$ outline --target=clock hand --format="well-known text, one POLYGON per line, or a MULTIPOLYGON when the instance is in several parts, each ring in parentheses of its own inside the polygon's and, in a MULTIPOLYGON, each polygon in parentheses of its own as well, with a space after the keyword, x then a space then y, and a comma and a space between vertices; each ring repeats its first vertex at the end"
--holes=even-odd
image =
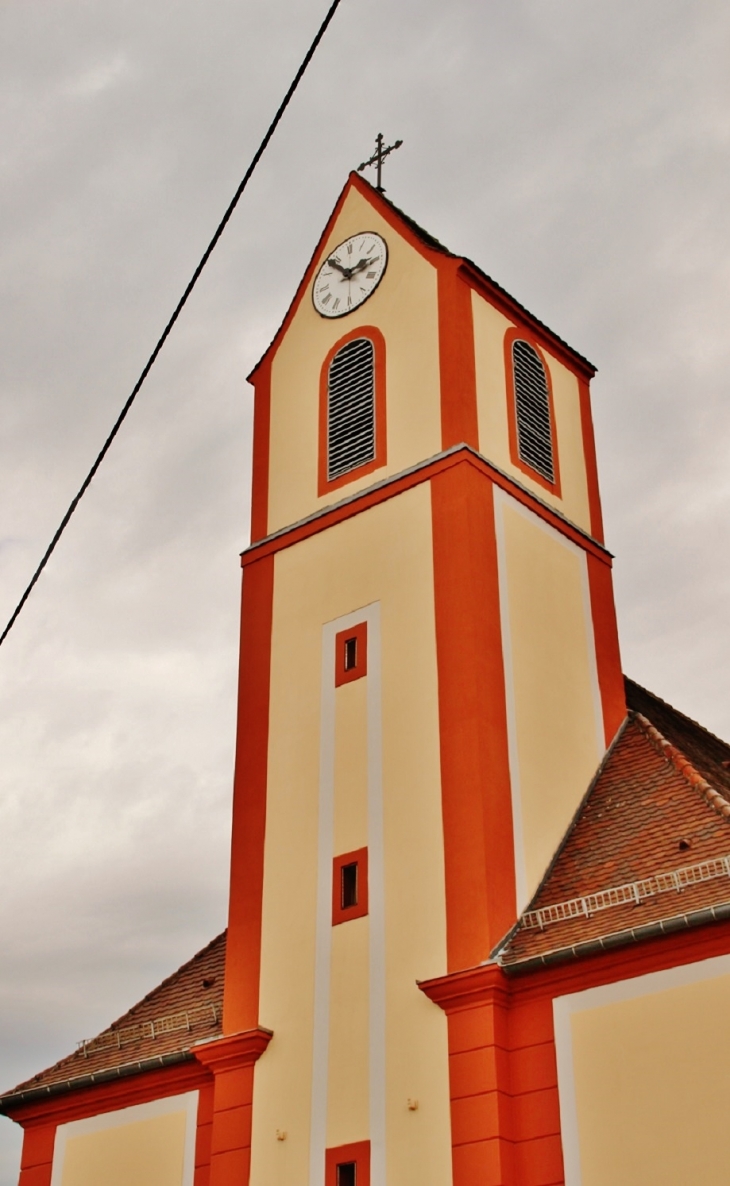
POLYGON ((367 267, 374 262, 372 258, 364 258, 359 261, 350 271, 353 276, 363 270, 367 267))
POLYGON ((335 268, 342 273, 343 277, 347 279, 350 279, 352 275, 353 269, 342 266, 335 258, 329 258, 327 261, 328 265, 335 268))

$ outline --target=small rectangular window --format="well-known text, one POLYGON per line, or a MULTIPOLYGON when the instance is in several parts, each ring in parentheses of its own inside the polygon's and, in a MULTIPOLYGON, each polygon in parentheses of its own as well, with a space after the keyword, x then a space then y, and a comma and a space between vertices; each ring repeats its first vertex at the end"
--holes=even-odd
POLYGON ((364 1140, 341 1146, 325 1149, 325 1186, 370 1186, 370 1141, 364 1140))
POLYGON ((332 903, 332 918, 333 926, 368 915, 368 851, 366 847, 335 857, 333 863, 332 903))
POLYGON ((339 631, 335 637, 335 687, 361 678, 367 675, 367 622, 361 622, 347 630, 339 631))

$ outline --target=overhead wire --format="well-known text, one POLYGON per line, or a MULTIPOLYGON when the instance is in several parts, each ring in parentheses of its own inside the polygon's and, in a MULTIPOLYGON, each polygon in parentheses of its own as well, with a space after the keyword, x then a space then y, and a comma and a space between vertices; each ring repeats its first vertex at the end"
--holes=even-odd
POLYGON ((0 646, 4 642, 24 607, 79 504, 99 469, 145 381, 198 281, 271 139, 342 0, 333 0, 279 107, 197 266, 104 443, 61 521, 33 575, 0 636, 0 646))

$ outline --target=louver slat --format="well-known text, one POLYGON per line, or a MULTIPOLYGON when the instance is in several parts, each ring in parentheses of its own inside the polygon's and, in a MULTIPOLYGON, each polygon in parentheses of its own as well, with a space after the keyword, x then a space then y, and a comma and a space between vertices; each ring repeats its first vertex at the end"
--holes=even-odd
POLYGON ((551 484, 555 481, 549 394, 544 367, 537 353, 527 342, 518 339, 513 342, 512 351, 519 457, 551 484))
POLYGON ((349 342, 340 349, 331 362, 328 374, 328 416, 327 431, 328 481, 333 480, 375 458, 375 420, 374 345, 369 339, 360 338, 349 342))

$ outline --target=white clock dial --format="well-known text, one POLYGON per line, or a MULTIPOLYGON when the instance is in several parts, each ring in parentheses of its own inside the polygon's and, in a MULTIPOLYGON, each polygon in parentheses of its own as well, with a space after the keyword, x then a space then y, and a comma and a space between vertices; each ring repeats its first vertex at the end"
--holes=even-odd
POLYGON ((386 243, 381 236, 373 232, 363 232, 349 238, 331 251, 317 273, 312 290, 312 297, 315 309, 324 317, 335 318, 344 316, 356 309, 371 295, 381 280, 387 266, 388 252, 386 243))

